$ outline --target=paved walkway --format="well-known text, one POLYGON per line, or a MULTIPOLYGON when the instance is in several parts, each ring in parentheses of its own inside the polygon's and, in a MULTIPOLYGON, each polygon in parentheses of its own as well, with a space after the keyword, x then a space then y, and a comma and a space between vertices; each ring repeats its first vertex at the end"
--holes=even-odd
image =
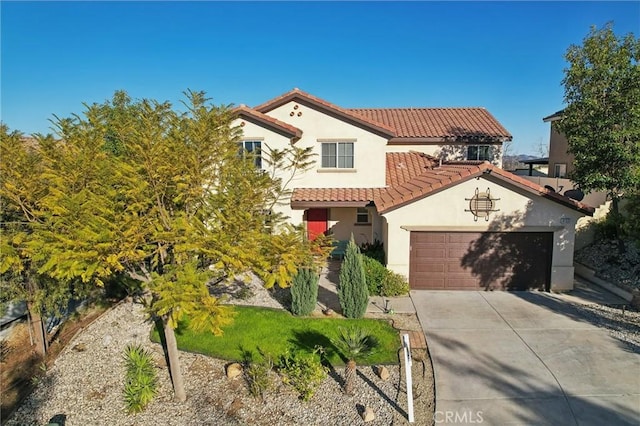
POLYGON ((436 424, 539 425, 640 425, 640 348, 630 346, 610 336, 608 332, 584 320, 567 302, 572 297, 533 292, 488 292, 412 291, 412 298, 427 339, 434 368, 436 387, 436 424))

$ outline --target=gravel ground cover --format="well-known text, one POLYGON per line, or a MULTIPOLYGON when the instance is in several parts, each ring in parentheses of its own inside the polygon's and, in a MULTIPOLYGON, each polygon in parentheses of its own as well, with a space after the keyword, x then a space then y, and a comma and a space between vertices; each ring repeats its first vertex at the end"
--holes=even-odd
POLYGON ((585 247, 575 253, 575 260, 580 263, 598 272, 597 276, 611 283, 633 288, 640 288, 640 248, 630 240, 625 242, 626 252, 622 256, 618 251, 617 241, 613 240, 603 240, 585 247))
POLYGON ((612 336, 626 343, 627 347, 632 351, 640 354, 640 312, 634 308, 616 306, 616 307, 599 304, 591 304, 571 303, 573 313, 577 314, 598 327, 606 328, 612 336))
MULTIPOLYGON (((161 347, 149 340, 151 324, 146 321, 141 305, 125 301, 113 308, 89 326, 70 343, 43 377, 33 393, 23 403, 6 425, 43 425, 53 419, 64 419, 66 426, 111 424, 120 425, 344 425, 364 424, 360 414, 365 406, 373 409, 376 419, 368 424, 375 425, 408 424, 405 419, 406 399, 400 365, 387 366, 391 377, 385 381, 379 378, 371 366, 359 366, 354 396, 345 396, 341 391, 343 369, 331 372, 310 401, 300 402, 295 392, 274 377, 275 388, 267 393, 263 402, 249 395, 244 378, 229 380, 225 374, 226 361, 210 358, 202 355, 180 352, 180 360, 188 397, 185 403, 174 403, 171 384, 161 347), (130 343, 138 343, 151 351, 158 370, 159 382, 159 393, 144 412, 136 415, 126 415, 122 395, 124 375, 123 348, 130 343)), ((432 424, 433 404, 433 386, 429 360, 426 352, 415 351, 413 364, 416 398, 416 424, 432 424)), ((252 288, 251 296, 240 303, 276 307, 277 303, 259 285, 252 288)), ((415 318, 402 319, 419 327, 415 318)))

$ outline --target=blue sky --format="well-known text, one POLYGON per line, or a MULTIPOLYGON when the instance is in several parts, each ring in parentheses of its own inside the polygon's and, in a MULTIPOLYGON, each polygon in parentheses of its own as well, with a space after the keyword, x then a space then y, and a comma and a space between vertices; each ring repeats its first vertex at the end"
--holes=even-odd
POLYGON ((101 102, 111 97, 115 90, 124 89, 134 98, 151 98, 178 103, 185 89, 205 90, 215 104, 246 104, 252 107, 296 87, 343 107, 485 106, 513 134, 515 153, 537 154, 537 145, 548 143, 549 127, 541 118, 563 107, 563 55, 570 44, 580 44, 592 25, 602 26, 611 20, 618 35, 630 32, 640 36, 640 2, 320 2, 190 2, 1 2, 1 117, 4 124, 27 133, 49 133, 53 114, 63 117, 84 111, 82 103, 101 102))

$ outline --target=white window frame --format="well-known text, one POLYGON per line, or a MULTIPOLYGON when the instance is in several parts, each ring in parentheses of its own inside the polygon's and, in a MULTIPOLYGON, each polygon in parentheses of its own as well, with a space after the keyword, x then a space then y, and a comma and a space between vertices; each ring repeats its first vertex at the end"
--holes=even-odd
POLYGON ((493 150, 491 145, 474 144, 467 146, 467 160, 470 161, 489 161, 489 162, 493 161, 493 150), (471 148, 476 148, 476 153, 475 158, 471 158, 471 151, 470 153, 471 148), (482 150, 486 150, 486 158, 480 154, 482 154, 482 150))
POLYGON ((321 169, 353 169, 355 165, 355 145, 353 141, 321 141, 321 169), (333 148, 330 152, 326 152, 332 147, 333 148))
POLYGON ((555 163, 554 166, 554 177, 559 178, 566 178, 567 176, 567 164, 565 163, 555 163))
POLYGON ((365 225, 371 224, 370 210, 365 207, 357 207, 356 212, 356 224, 365 225), (365 221, 362 220, 364 217, 365 221))
POLYGON ((241 155, 245 158, 249 155, 253 156, 255 165, 257 169, 262 169, 262 139, 246 139, 239 142, 241 155), (257 146, 259 155, 254 152, 257 146))

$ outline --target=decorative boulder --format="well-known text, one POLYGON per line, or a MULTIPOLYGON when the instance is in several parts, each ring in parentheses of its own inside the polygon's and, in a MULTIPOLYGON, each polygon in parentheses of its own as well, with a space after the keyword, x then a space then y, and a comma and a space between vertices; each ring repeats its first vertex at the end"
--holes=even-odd
POLYGON ((364 422, 370 422, 374 420, 375 420, 375 415, 372 408, 370 407, 366 407, 364 411, 363 411, 361 415, 364 422))
POLYGON ((376 373, 383 381, 387 381, 389 379, 390 375, 389 371, 388 370, 385 366, 377 366, 376 369, 376 373))
POLYGON ((241 364, 237 363, 232 363, 227 366, 226 370, 226 374, 228 379, 234 379, 242 375, 243 371, 241 364))

